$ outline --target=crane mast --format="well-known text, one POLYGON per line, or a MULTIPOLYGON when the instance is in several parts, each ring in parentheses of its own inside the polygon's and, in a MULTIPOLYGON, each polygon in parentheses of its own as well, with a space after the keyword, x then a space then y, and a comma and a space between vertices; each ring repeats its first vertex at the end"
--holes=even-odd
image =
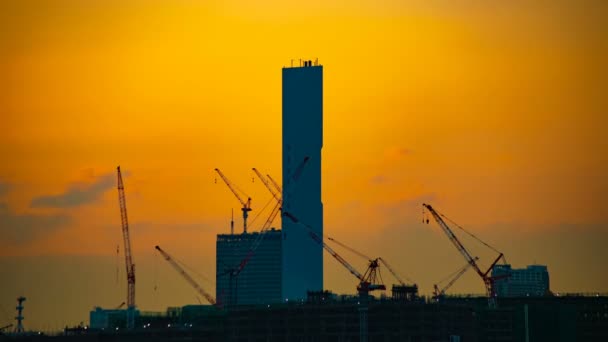
POLYGON ((117 167, 118 189, 122 228, 124 244, 125 257, 127 280, 127 306, 128 310, 127 315, 127 328, 132 329, 134 325, 135 293, 135 264, 134 266, 131 250, 131 246, 129 234, 129 227, 127 214, 126 201, 124 187, 120 166, 117 167))
POLYGON ((163 250, 158 245, 154 247, 164 258, 190 285, 212 305, 217 305, 216 300, 208 293, 188 274, 169 254, 163 250))
POLYGON ((221 171, 217 168, 214 169, 219 175, 231 191, 239 201, 243 207, 241 209, 243 213, 243 225, 244 229, 243 231, 246 235, 247 231, 247 224, 248 212, 252 210, 251 207, 251 199, 252 198, 248 197, 247 201, 244 201, 235 189, 234 186, 221 171))
MULTIPOLYGON (((495 280, 500 278, 489 276, 488 274, 500 259, 504 259, 504 254, 499 252, 498 256, 484 273, 477 264, 478 257, 473 258, 441 217, 440 214, 435 211, 431 205, 427 204, 423 204, 423 207, 427 209, 432 215, 435 220, 443 230, 450 240, 467 261, 467 263, 471 265, 484 282, 486 293, 491 300, 496 296, 494 285, 495 280)), ((503 276, 499 277, 503 279, 503 276)), ((493 305, 492 301, 490 304, 493 305)))

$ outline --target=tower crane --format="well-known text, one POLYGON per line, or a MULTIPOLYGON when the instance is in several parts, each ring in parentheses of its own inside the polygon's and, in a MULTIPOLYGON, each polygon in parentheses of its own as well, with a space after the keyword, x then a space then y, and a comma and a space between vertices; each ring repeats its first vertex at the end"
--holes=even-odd
POLYGON ((261 232, 269 228, 281 209, 282 203, 282 198, 281 191, 277 189, 275 185, 271 185, 268 179, 265 178, 256 168, 252 168, 252 169, 265 186, 273 196, 277 202, 267 220, 262 227, 261 232))
POLYGON ((134 328, 135 302, 135 265, 133 264, 133 260, 131 252, 131 246, 129 234, 129 227, 128 223, 126 203, 124 187, 120 166, 117 167, 118 191, 119 199, 124 246, 127 278, 127 328, 130 329, 134 328))
POLYGON ((166 261, 170 263, 170 264, 190 285, 212 305, 220 306, 212 296, 208 293, 188 274, 171 256, 157 245, 155 248, 163 256, 166 261))
POLYGON ((366 272, 362 274, 358 271, 324 242, 322 238, 316 233, 312 227, 300 221, 289 212, 283 211, 283 215, 288 217, 294 223, 302 226, 307 229, 311 238, 325 249, 331 255, 354 275, 359 281, 357 289, 360 298, 359 315, 360 342, 368 342, 368 299, 370 291, 381 290, 387 289, 384 284, 378 282, 381 278, 379 270, 379 258, 371 260, 366 272))
MULTIPOLYGON (((439 213, 429 204, 423 204, 423 207, 427 209, 457 249, 480 277, 484 283, 486 293, 490 300, 490 305, 493 305, 493 302, 496 295, 494 284, 496 279, 503 278, 505 276, 495 277, 488 275, 492 269, 501 259, 506 263, 503 253, 498 252, 498 256, 485 272, 480 269, 477 263, 478 258, 473 258, 470 254, 454 234, 448 225, 444 221, 439 213)), ((496 250, 484 242, 479 240, 487 246, 496 251, 496 250)))
MULTIPOLYGON (((472 265, 470 263, 466 263, 462 268, 458 270, 452 278, 443 288, 439 289, 439 283, 444 282, 442 281, 437 284, 434 284, 433 299, 437 299, 444 295, 447 290, 467 271, 469 270, 472 265)), ((475 261, 476 261, 480 258, 476 257, 475 257, 475 261)))
MULTIPOLYGON (((383 264, 389 271, 393 276, 399 283, 398 285, 393 285, 393 293, 394 297, 404 297, 411 298, 417 296, 418 290, 417 285, 410 279, 405 278, 414 285, 407 285, 396 272, 393 267, 391 267, 385 259, 381 257, 375 259, 383 264)), ((327 239, 342 247, 363 258, 368 260, 371 263, 373 259, 366 255, 342 243, 331 237, 326 236, 327 239)))
POLYGON ((7 329, 12 327, 14 325, 12 324, 8 324, 8 325, 1 327, 0 328, 0 335, 2 335, 2 331, 7 330, 7 329))
POLYGON ((309 160, 310 158, 309 156, 305 156, 303 160, 302 161, 295 170, 293 175, 292 177, 294 181, 297 181, 300 177, 304 168, 304 167, 309 160))
POLYGON ((372 259, 368 268, 364 274, 362 274, 324 242, 322 238, 314 231, 312 227, 298 220, 295 216, 288 212, 284 211, 283 215, 289 218, 293 222, 304 227, 308 230, 309 235, 313 240, 319 244, 331 255, 339 262, 352 274, 360 281, 357 287, 358 293, 364 297, 366 297, 370 291, 379 290, 384 290, 386 289, 385 285, 376 283, 379 278, 379 258, 372 259))
MULTIPOLYGON (((291 178, 295 181, 298 181, 301 175, 304 168, 310 159, 310 157, 309 156, 305 156, 298 166, 296 168, 291 178)), ((282 187, 268 174, 266 175, 275 188, 279 193, 282 193, 282 187)))
POLYGON ((279 202, 281 201, 281 197, 280 190, 278 191, 274 188, 271 185, 268 179, 261 174, 256 168, 252 168, 252 169, 265 186, 277 201, 279 202))
POLYGON ((282 191, 282 189, 280 185, 268 174, 266 175, 270 181, 280 194, 282 191))
POLYGON ((215 170, 220 176, 225 183, 242 205, 241 209, 243 213, 243 225, 244 229, 243 231, 246 235, 247 231, 247 224, 248 212, 252 210, 251 207, 251 199, 252 198, 248 197, 247 201, 244 201, 235 189, 234 186, 218 168, 215 168, 215 170))

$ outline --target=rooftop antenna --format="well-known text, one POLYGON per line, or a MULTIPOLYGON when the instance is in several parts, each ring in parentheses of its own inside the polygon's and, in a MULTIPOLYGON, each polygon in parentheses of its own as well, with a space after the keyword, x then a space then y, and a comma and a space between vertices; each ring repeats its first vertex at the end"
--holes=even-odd
POLYGON ((17 321, 16 333, 23 333, 24 331, 23 322, 24 318, 22 313, 23 311, 23 303, 26 299, 25 297, 21 296, 17 298, 18 304, 18 306, 16 307, 18 314, 15 318, 17 321))
POLYGON ((231 235, 234 235, 234 222, 233 207, 231 210, 231 220, 230 225, 231 231, 231 235))

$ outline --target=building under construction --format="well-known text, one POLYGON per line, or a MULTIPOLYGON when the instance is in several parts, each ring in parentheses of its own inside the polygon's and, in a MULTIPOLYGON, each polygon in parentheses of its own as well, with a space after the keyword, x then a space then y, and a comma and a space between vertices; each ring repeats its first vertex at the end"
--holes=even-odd
MULTIPOLYGON (((369 341, 474 341, 518 341, 608 341, 608 296, 597 294, 576 294, 556 296, 503 298, 498 300, 496 307, 489 308, 486 296, 446 296, 440 301, 424 298, 405 300, 384 296, 369 300, 368 307, 367 337, 369 341)), ((307 301, 265 305, 240 305, 229 310, 207 305, 190 305, 179 308, 170 308, 164 313, 142 313, 136 317, 136 329, 127 332, 123 329, 126 316, 114 317, 109 327, 103 331, 94 329, 80 330, 80 337, 83 341, 96 340, 120 340, 126 336, 130 340, 181 341, 185 339, 195 341, 361 341, 360 296, 336 295, 326 291, 310 293, 307 301)))
POLYGON ((281 301, 281 258, 282 246, 281 231, 274 229, 246 234, 221 234, 217 236, 216 249, 216 297, 219 302, 229 306, 238 305, 263 304, 277 303, 281 301))

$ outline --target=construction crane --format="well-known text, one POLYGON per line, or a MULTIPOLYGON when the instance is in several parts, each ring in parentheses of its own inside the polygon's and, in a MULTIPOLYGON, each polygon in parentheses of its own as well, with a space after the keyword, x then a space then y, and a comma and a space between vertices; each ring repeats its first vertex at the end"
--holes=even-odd
POLYGON ((302 226, 307 229, 311 238, 319 244, 339 262, 352 274, 360 281, 356 288, 359 295, 359 316, 360 342, 368 342, 368 299, 370 291, 381 290, 386 290, 385 285, 381 283, 381 278, 379 270, 379 258, 371 260, 365 273, 363 275, 358 271, 324 242, 322 238, 316 233, 312 227, 300 221, 289 212, 283 211, 283 215, 288 217, 294 223, 302 226))
POLYGON ((302 161, 295 170, 293 175, 292 178, 295 181, 297 181, 300 177, 304 168, 305 164, 306 165, 310 158, 309 156, 305 156, 303 160, 302 161))
MULTIPOLYGON (((483 281, 486 291, 486 293, 490 300, 490 305, 493 306, 495 296, 496 296, 494 284, 496 279, 503 278, 505 276, 495 277, 488 275, 493 268, 501 259, 506 263, 503 253, 498 252, 498 256, 485 272, 480 269, 477 263, 478 258, 472 256, 465 248, 442 218, 443 215, 438 213, 430 204, 423 204, 423 208, 427 209, 457 249, 463 256, 467 262, 473 268, 483 281)), ((482 243, 495 251, 495 249, 484 242, 478 239, 482 243)))
POLYGON ((252 210, 251 207, 251 199, 252 198, 248 197, 247 201, 244 201, 236 190, 234 186, 218 168, 215 168, 215 170, 220 176, 225 183, 242 205, 241 209, 243 213, 243 225, 244 229, 243 231, 246 235, 247 231, 247 224, 248 212, 252 210))
POLYGON ((282 189, 280 185, 268 174, 266 175, 270 181, 280 194, 281 192, 282 194, 282 189))
MULTIPOLYGON (((448 289, 467 271, 469 270, 472 265, 470 263, 466 263, 464 266, 455 273, 452 274, 445 279, 436 284, 433 285, 434 289, 433 294, 433 298, 436 300, 443 296, 448 289), (451 279, 443 288, 439 289, 439 284, 448 279, 452 276, 453 275, 454 275, 451 279)), ((475 257, 475 261, 476 261, 480 258, 476 257, 475 257)))
POLYGON ((368 268, 364 274, 362 274, 358 271, 328 245, 323 240, 314 230, 312 227, 298 220, 295 216, 288 212, 284 211, 283 215, 289 218, 293 222, 304 227, 308 230, 309 235, 313 240, 319 244, 331 255, 346 268, 352 274, 361 281, 360 282, 357 287, 358 293, 363 296, 367 296, 370 291, 379 290, 384 290, 386 289, 385 285, 376 283, 379 278, 379 267, 378 258, 374 259, 371 259, 368 268))
POLYGON ((282 198, 281 191, 277 189, 278 184, 271 184, 268 179, 265 178, 256 168, 252 168, 252 169, 265 186, 277 201, 267 220, 261 228, 261 232, 269 228, 272 223, 275 219, 279 212, 282 208, 282 198))
MULTIPOLYGON (((294 172, 293 176, 291 177, 294 181, 298 181, 301 176, 304 167, 310 159, 310 157, 306 156, 298 166, 294 172)), ((272 184, 279 193, 282 193, 282 187, 268 174, 266 175, 272 184)))
POLYGON ((385 266, 393 276, 399 283, 398 285, 393 285, 392 291, 393 293, 393 297, 403 299, 403 298, 412 299, 416 298, 418 295, 418 287, 411 279, 405 278, 413 284, 410 285, 406 284, 396 272, 393 267, 391 267, 385 259, 380 257, 376 259, 373 259, 366 255, 342 243, 331 237, 326 236, 327 239, 342 247, 359 256, 367 260, 371 263, 373 260, 377 260, 385 266))
POLYGON ((163 250, 158 245, 154 247, 163 256, 165 260, 169 262, 170 264, 190 285, 212 305, 220 306, 213 297, 208 293, 188 274, 169 254, 163 250))
POLYGON ((127 211, 124 187, 120 166, 117 167, 118 191, 120 208, 122 228, 123 237, 127 279, 127 328, 130 329, 134 328, 135 302, 135 267, 131 252, 131 246, 129 234, 129 228, 127 215, 127 211))
MULTIPOLYGON (((393 267, 391 267, 385 259, 380 257, 379 260, 389 271, 393 276, 399 283, 402 286, 406 286, 406 284, 396 272, 393 267)), ((412 280, 406 277, 407 280, 411 282, 409 283, 414 283, 412 280)))
POLYGON ((282 201, 280 191, 275 191, 278 190, 272 187, 268 179, 261 174, 256 168, 252 168, 252 169, 265 186, 277 201, 278 202, 282 201))
POLYGON ((8 325, 1 327, 0 328, 0 334, 3 331, 8 329, 12 327, 14 325, 12 324, 8 324, 8 325))

